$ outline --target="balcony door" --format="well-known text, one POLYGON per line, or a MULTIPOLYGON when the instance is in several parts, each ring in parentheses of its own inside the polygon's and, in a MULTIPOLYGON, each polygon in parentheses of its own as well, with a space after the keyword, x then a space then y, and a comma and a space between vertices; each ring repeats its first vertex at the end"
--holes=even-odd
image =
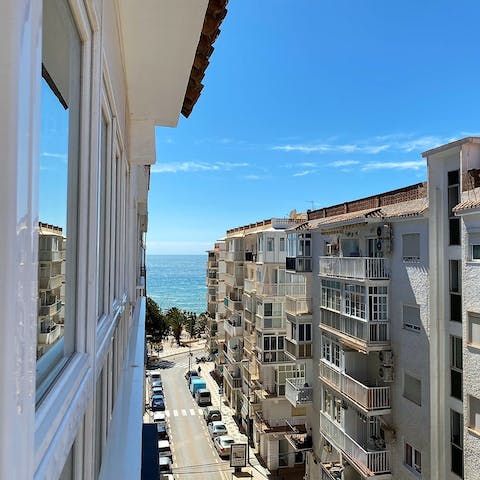
POLYGON ((367 239, 367 256, 373 258, 382 258, 384 257, 383 246, 383 242, 380 238, 376 237, 372 237, 367 239))

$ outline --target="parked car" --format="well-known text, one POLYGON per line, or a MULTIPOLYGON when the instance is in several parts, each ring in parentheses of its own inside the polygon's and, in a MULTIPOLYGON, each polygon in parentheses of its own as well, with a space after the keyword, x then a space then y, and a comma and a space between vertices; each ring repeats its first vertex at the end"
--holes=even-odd
POLYGON ((165 410, 165 406, 164 399, 163 395, 154 395, 151 400, 151 410, 154 411, 163 411, 165 410))
POLYGON ((148 372, 147 371, 147 376, 149 377, 151 382, 155 381, 156 380, 161 380, 161 374, 159 371, 153 370, 148 372))
POLYGON ((158 440, 168 440, 169 438, 168 433, 168 429, 166 424, 164 423, 157 423, 157 430, 158 440))
POLYGON ((171 473, 172 469, 172 461, 170 457, 168 456, 160 456, 159 459, 159 469, 160 473, 171 473))
POLYGON ((213 421, 221 421, 222 419, 221 411, 214 407, 206 407, 203 411, 203 415, 205 420, 207 424, 213 421))
POLYGON ((201 406, 211 405, 211 395, 209 390, 204 388, 200 388, 202 389, 197 390, 195 394, 195 399, 198 405, 201 406))
POLYGON ((162 379, 157 379, 152 381, 151 386, 152 389, 158 387, 163 388, 163 384, 161 380, 162 379))
POLYGON ((185 375, 185 379, 186 379, 189 384, 190 382, 191 377, 199 377, 199 374, 197 370, 188 370, 185 375))
POLYGON ((235 443, 234 439, 231 436, 227 435, 220 435, 222 436, 215 437, 214 440, 214 445, 220 457, 229 457, 230 455, 230 446, 235 443))
POLYGON ((166 416, 164 412, 160 411, 155 411, 153 414, 153 419, 154 423, 157 423, 166 424, 166 416))
POLYGON ((221 421, 213 421, 208 424, 208 430, 211 438, 215 438, 215 437, 223 435, 227 435, 227 428, 225 424, 221 421))
POLYGON ((167 456, 168 457, 172 457, 171 447, 170 446, 170 442, 167 440, 158 440, 158 450, 159 456, 163 457, 167 456))
POLYGON ((159 395, 164 395, 163 391, 163 387, 159 386, 158 386, 151 388, 152 394, 152 395, 156 395, 161 394, 159 395))

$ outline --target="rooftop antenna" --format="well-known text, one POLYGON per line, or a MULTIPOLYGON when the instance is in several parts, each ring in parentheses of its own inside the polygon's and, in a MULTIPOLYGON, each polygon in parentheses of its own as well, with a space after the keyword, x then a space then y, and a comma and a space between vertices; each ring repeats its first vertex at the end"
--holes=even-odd
POLYGON ((305 202, 310 203, 311 203, 311 210, 312 210, 316 209, 314 207, 315 203, 317 203, 316 201, 312 200, 308 200, 305 202))

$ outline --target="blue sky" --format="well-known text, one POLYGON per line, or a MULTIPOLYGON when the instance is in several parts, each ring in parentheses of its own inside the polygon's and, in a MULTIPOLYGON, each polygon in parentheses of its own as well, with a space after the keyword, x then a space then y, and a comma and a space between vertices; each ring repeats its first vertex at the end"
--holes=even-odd
MULTIPOLYGON (((420 152, 455 139, 480 133, 480 64, 478 50, 478 22, 480 5, 479 1, 406 0, 395 2, 375 0, 231 0, 204 79, 204 90, 190 117, 180 119, 178 128, 156 128, 157 163, 152 167, 149 202, 148 254, 203 253, 228 229, 263 219, 288 215, 291 210, 304 211, 383 192, 425 180, 427 171, 420 152)), ((46 146, 42 153, 55 152, 46 146)))

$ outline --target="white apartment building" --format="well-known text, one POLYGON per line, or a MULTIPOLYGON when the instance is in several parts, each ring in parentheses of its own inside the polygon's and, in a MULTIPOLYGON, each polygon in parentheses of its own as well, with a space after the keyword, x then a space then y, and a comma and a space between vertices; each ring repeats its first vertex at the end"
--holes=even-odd
POLYGON ((477 479, 480 468, 480 384, 478 375, 480 361, 480 138, 470 137, 424 152, 428 168, 428 182, 309 212, 308 221, 286 228, 285 258, 274 256, 284 252, 279 240, 271 240, 271 260, 264 258, 268 227, 253 224, 228 231, 227 236, 241 240, 245 254, 242 332, 243 356, 232 375, 238 387, 243 423, 270 470, 289 467, 306 451, 306 478, 313 480, 410 479, 477 479))
POLYGON ((0 340, 0 417, 2 421, 0 440, 0 478, 20 480, 43 479, 140 479, 142 463, 142 418, 144 407, 145 234, 148 221, 148 196, 150 165, 155 162, 155 126, 176 126, 181 112, 188 117, 203 88, 201 82, 225 12, 226 1, 189 0, 132 2, 127 0, 4 0, 0 17, 0 84, 2 168, 0 179, 0 217, 3 228, 0 244, 2 323, 5 333, 0 340), (62 335, 46 349, 42 343, 42 325, 52 333, 62 320, 52 314, 44 320, 42 307, 63 309, 62 335), (63 228, 55 235, 67 238, 63 245, 53 245, 54 236, 41 237, 44 228, 39 221, 63 228), (64 275, 63 286, 59 286, 58 270, 64 275), (59 150, 46 150, 45 145, 56 146, 59 150), (37 361, 37 345, 41 355, 37 361))

